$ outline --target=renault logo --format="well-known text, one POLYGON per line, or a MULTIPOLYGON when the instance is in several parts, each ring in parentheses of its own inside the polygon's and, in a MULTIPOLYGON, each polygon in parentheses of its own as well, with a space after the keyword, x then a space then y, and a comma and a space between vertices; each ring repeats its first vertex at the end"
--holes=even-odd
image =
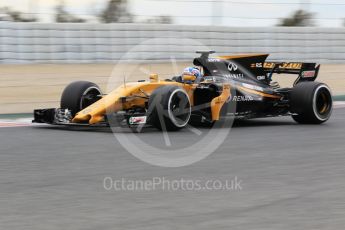
POLYGON ((228 70, 231 71, 237 71, 238 67, 237 65, 231 62, 228 64, 228 70))

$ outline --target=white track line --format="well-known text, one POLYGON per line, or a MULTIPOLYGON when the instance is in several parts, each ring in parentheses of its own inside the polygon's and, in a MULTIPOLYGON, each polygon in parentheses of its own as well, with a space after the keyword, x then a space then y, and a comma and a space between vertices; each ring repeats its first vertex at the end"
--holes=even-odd
POLYGON ((345 101, 335 101, 334 104, 334 108, 337 108, 335 109, 340 108, 345 108, 345 101))
POLYGON ((32 118, 21 118, 19 119, 0 119, 0 128, 15 127, 21 127, 32 126, 32 118))

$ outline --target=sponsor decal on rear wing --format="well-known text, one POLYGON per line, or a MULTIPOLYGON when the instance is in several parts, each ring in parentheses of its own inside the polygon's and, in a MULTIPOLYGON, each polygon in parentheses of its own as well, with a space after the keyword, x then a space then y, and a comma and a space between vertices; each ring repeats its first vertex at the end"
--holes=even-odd
MULTIPOLYGON (((289 72, 293 71, 297 71, 299 72, 302 68, 304 63, 292 62, 286 63, 288 62, 283 63, 275 62, 265 62, 263 67, 266 71, 270 71, 274 69, 275 69, 278 71, 289 72)), ((314 65, 315 67, 315 64, 314 65)))
POLYGON ((315 63, 311 63, 293 62, 266 62, 263 65, 263 69, 264 67, 265 71, 270 71, 274 69, 277 71, 284 72, 293 72, 300 73, 301 71, 310 70, 316 70, 319 65, 315 63))
POLYGON ((307 81, 313 81, 317 78, 320 67, 320 65, 315 63, 292 62, 266 62, 264 63, 263 64, 263 68, 266 73, 270 75, 270 80, 271 78, 273 73, 282 74, 294 74, 298 75, 298 77, 294 84, 297 84, 298 82, 307 81))

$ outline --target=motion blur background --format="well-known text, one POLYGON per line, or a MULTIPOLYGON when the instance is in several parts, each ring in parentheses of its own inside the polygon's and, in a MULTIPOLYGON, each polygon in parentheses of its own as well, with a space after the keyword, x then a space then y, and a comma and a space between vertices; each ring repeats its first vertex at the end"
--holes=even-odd
MULTIPOLYGON (((276 61, 294 61, 317 62, 324 64, 321 69, 320 80, 328 83, 336 95, 341 95, 345 90, 345 82, 343 78, 345 55, 345 2, 340 0, 297 0, 293 1, 279 0, 247 0, 243 1, 229 0, 89 0, 78 1, 65 0, 0 0, 0 88, 0 113, 30 112, 34 107, 57 106, 62 89, 68 83, 75 80, 88 80, 93 81, 105 87, 111 74, 118 74, 120 84, 124 76, 129 80, 145 79, 149 72, 155 72, 165 78, 170 77, 182 70, 184 66, 190 65, 196 50, 204 49, 215 50, 219 54, 260 53, 270 53, 269 59, 276 61), (126 71, 137 67, 129 65, 117 65, 118 72, 114 73, 114 66, 120 61, 129 61, 142 64, 131 76, 127 76, 126 71)), ((282 85, 289 85, 294 79, 285 76, 278 79, 282 85)))
MULTIPOLYGON (((323 230, 342 230, 345 225, 345 157, 344 152, 345 102, 337 101, 331 120, 322 126, 297 125, 290 117, 248 120, 235 125, 220 147, 208 158, 187 167, 163 168, 149 165, 132 156, 108 130, 39 126, 31 125, 33 109, 59 107, 62 90, 72 81, 83 80, 95 82, 106 92, 110 76, 121 84, 126 80, 148 79, 149 73, 157 73, 162 80, 180 74, 186 66, 190 66, 196 50, 203 49, 216 50, 217 54, 270 53, 269 59, 277 61, 301 61, 322 63, 318 81, 327 83, 340 100, 345 101, 345 16, 345 0, 123 0, 0 0, 0 229, 9 230, 144 229, 174 229, 289 230, 300 229, 323 230), (153 178, 166 178, 171 181, 182 179, 196 181, 216 180, 227 181, 235 177, 243 181, 243 191, 164 191, 160 190, 136 191, 108 191, 102 186, 106 176, 118 180, 149 181, 153 178)), ((188 146, 207 141, 186 130, 169 133, 169 138, 177 141, 169 149, 182 145, 188 146)), ((145 143, 160 146, 164 142, 162 133, 149 130, 136 136, 145 143)), ((291 84, 297 76, 278 75, 273 78, 285 87, 291 84)), ((201 128, 198 132, 207 134, 209 129, 201 128)), ((132 134, 119 133, 130 139, 132 134)), ((144 150, 147 146, 135 146, 144 150)))
POLYGON ((278 25, 293 26, 307 26, 340 27, 344 26, 344 10, 345 2, 341 0, 296 0, 292 1, 282 0, 267 0, 263 1, 255 0, 247 0, 243 1, 235 0, 125 0, 85 0, 81 1, 65 0, 2 0, 0 3, 1 21, 18 21, 57 22, 112 23, 125 22, 132 23, 166 23, 185 25, 248 26, 274 26, 278 25), (296 20, 288 22, 289 19, 296 20))

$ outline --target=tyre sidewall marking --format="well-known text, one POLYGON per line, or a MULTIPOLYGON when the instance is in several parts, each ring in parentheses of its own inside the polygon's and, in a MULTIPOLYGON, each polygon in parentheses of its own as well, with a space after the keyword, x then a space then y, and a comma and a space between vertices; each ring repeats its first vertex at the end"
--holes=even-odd
POLYGON ((173 124, 179 128, 182 128, 187 125, 190 119, 191 113, 191 107, 190 100, 188 95, 183 89, 179 88, 177 89, 175 89, 171 94, 168 101, 168 114, 169 118, 172 122, 173 124), (178 122, 172 113, 171 108, 171 101, 173 97, 177 92, 182 92, 187 98, 189 105, 189 114, 187 119, 186 120, 183 124, 179 124, 178 122))
POLYGON ((323 84, 321 85, 319 85, 314 92, 313 99, 313 110, 314 114, 320 121, 324 121, 328 120, 332 113, 333 109, 333 102, 331 98, 330 105, 330 110, 328 114, 325 118, 322 118, 319 114, 316 107, 316 102, 318 94, 319 91, 323 88, 327 89, 330 94, 331 94, 331 91, 328 86, 327 86, 323 84))
POLYGON ((92 90, 97 90, 101 95, 102 93, 102 91, 100 90, 101 89, 95 86, 90 86, 92 87, 88 87, 83 93, 80 99, 80 104, 79 102, 80 106, 80 110, 81 110, 85 109, 83 107, 83 98, 86 94, 92 90))

